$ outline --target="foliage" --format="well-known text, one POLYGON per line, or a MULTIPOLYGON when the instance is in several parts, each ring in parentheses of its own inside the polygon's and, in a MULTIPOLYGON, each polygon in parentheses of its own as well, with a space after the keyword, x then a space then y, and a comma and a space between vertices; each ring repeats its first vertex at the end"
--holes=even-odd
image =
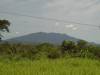
POLYGON ((56 58, 60 58, 61 56, 61 51, 58 49, 60 48, 54 47, 48 52, 48 58, 55 59, 56 58))
POLYGON ((63 58, 54 60, 44 59, 32 61, 26 59, 17 61, 16 60, 8 61, 10 60, 0 59, 0 75, 100 75, 100 61, 96 60, 93 60, 85 58, 86 59, 80 58, 63 58))
POLYGON ((89 43, 83 40, 79 40, 77 43, 78 48, 81 49, 86 48, 88 44, 89 43))
MULTIPOLYGON (((5 32, 5 31, 9 32, 9 28, 8 27, 10 26, 10 22, 7 20, 0 20, 0 30, 1 32, 5 32)), ((2 36, 2 35, 0 32, 0 40, 2 36)))
POLYGON ((66 56, 67 55, 69 55, 73 57, 77 57, 88 58, 100 58, 100 46, 94 45, 87 42, 82 41, 82 40, 77 42, 76 44, 76 42, 64 40, 65 41, 63 41, 61 46, 57 45, 55 45, 48 43, 34 44, 36 45, 32 44, 27 44, 15 43, 11 43, 7 42, 3 43, 0 44, 0 56, 6 56, 11 58, 15 57, 13 58, 19 59, 23 58, 32 59, 36 59, 45 58, 54 59, 66 56))
POLYGON ((62 43, 62 47, 61 45, 62 49, 62 52, 65 53, 66 51, 71 52, 74 48, 75 50, 75 46, 76 47, 74 42, 72 41, 64 40, 62 43))

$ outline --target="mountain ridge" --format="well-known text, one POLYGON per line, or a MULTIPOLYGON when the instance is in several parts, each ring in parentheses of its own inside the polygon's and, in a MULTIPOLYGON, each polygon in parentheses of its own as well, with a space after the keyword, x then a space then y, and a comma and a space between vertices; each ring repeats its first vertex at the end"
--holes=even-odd
POLYGON ((40 32, 36 32, 38 33, 33 33, 26 35, 22 36, 9 39, 5 40, 9 42, 13 42, 26 43, 42 43, 47 42, 55 44, 59 44, 62 43, 63 40, 70 40, 75 42, 79 40, 79 39, 73 37, 66 34, 58 33, 52 33, 40 32))

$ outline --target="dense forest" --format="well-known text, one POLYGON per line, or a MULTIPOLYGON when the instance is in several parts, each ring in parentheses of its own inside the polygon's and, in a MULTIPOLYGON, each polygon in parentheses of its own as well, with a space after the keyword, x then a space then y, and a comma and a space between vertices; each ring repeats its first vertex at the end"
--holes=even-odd
POLYGON ((97 59, 98 58, 99 60, 100 56, 100 46, 98 45, 94 45, 87 42, 83 40, 79 40, 77 43, 72 41, 64 40, 61 45, 56 45, 49 43, 32 44, 28 44, 14 43, 5 42, 0 44, 0 56, 3 57, 9 58, 11 59, 15 58, 13 59, 21 59, 23 58, 34 59, 45 58, 43 57, 53 59, 67 57, 65 56, 77 57, 97 59))

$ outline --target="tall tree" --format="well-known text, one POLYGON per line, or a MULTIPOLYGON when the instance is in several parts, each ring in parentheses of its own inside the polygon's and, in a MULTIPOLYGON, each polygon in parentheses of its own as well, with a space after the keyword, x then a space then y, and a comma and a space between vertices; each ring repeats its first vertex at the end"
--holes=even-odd
POLYGON ((2 35, 1 32, 9 32, 9 30, 10 22, 7 20, 0 20, 0 41, 2 39, 2 35))
POLYGON ((83 49, 87 47, 88 43, 87 41, 83 40, 79 40, 77 43, 77 44, 79 48, 79 49, 83 49))
POLYGON ((75 48, 75 42, 67 40, 64 40, 62 43, 62 50, 63 54, 65 51, 69 51, 69 52, 75 48))

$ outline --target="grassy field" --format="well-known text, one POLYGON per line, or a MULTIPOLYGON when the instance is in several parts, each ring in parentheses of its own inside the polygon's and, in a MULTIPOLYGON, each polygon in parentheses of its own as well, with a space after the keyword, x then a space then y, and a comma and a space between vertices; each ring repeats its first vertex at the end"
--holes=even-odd
POLYGON ((53 60, 47 59, 43 59, 31 61, 29 60, 22 60, 18 61, 12 60, 14 61, 4 60, 0 61, 0 75, 100 75, 100 61, 96 60, 89 59, 75 58, 64 58, 60 59, 53 60))

